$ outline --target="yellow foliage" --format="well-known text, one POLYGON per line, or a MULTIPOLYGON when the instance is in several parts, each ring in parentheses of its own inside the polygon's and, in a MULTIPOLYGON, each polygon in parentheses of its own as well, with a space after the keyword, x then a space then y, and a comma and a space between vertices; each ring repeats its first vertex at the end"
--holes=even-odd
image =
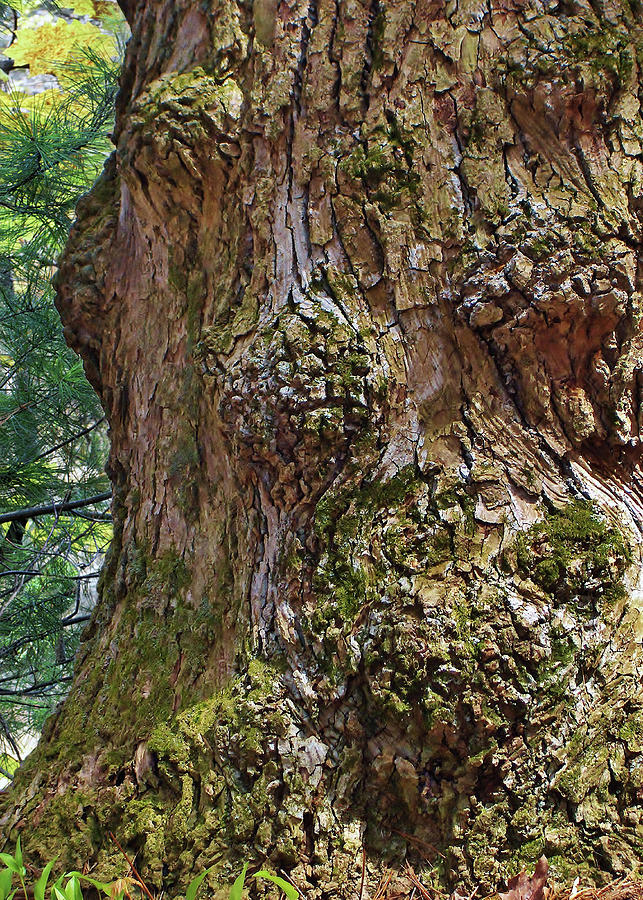
POLYGON ((51 88, 33 95, 25 94, 21 92, 14 92, 10 93, 0 92, 0 110, 7 109, 19 108, 24 111, 33 110, 40 110, 44 112, 52 108, 60 99, 61 95, 61 91, 56 88, 51 88))
POLYGON ((57 75, 74 56, 81 46, 90 44, 94 50, 99 52, 104 49, 108 54, 113 48, 113 40, 101 32, 99 28, 89 23, 75 21, 69 22, 57 21, 54 25, 45 24, 37 28, 26 28, 19 30, 15 41, 5 52, 12 58, 17 66, 29 66, 31 75, 48 74, 57 75))
POLYGON ((11 774, 15 772, 19 765, 18 761, 8 754, 3 752, 4 753, 0 753, 0 765, 3 769, 11 774))
POLYGON ((69 4, 64 8, 71 8, 77 16, 88 16, 95 19, 97 15, 96 7, 93 0, 69 0, 69 4))

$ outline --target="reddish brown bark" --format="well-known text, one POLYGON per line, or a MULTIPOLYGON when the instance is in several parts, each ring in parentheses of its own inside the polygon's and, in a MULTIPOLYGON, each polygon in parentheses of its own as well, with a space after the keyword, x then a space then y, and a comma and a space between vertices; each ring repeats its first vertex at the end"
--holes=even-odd
POLYGON ((128 11, 133 27, 120 102, 115 156, 80 211, 60 272, 58 309, 110 419, 117 533, 99 605, 78 662, 74 688, 4 806, 6 835, 22 829, 36 853, 53 856, 65 834, 69 861, 97 860, 103 872, 118 866, 104 835, 114 829, 153 884, 173 895, 195 869, 214 864, 219 884, 247 857, 286 869, 307 894, 354 896, 361 880, 361 847, 367 854, 366 889, 373 896, 384 870, 393 869, 390 891, 403 889, 407 859, 440 885, 469 881, 488 889, 544 852, 558 880, 578 871, 597 881, 637 869, 641 846, 640 531, 640 232, 641 228, 640 11, 623 2, 447 4, 436 2, 213 2, 204 7, 150 2, 128 11))

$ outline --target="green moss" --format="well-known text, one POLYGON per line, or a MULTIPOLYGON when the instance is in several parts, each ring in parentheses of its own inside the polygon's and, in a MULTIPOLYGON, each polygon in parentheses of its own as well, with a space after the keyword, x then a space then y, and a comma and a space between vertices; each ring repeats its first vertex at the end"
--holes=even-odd
POLYGON ((507 846, 507 810, 504 804, 498 803, 482 807, 469 826, 468 852, 472 858, 474 874, 477 878, 487 883, 499 880, 500 868, 498 857, 498 849, 507 846))
MULTIPOLYGON (((537 862, 545 851, 545 842, 544 837, 528 840, 521 844, 518 850, 512 857, 506 868, 506 873, 509 877, 515 875, 523 871, 532 872, 537 862)), ((533 814, 537 817, 537 811, 533 810, 533 814)))
POLYGON ((475 497, 471 495, 470 488, 464 485, 458 485, 440 493, 435 496, 435 503, 438 509, 445 510, 458 506, 462 511, 464 518, 465 530, 468 535, 474 534, 475 530, 475 514, 476 502, 475 497))
POLYGON ((200 110, 207 111, 211 118, 219 116, 222 122, 225 114, 234 119, 238 118, 243 102, 243 95, 237 83, 230 76, 222 78, 207 74, 203 67, 197 67, 191 71, 179 74, 171 73, 162 76, 149 84, 147 90, 139 96, 133 109, 134 122, 142 124, 150 123, 166 112, 185 120, 189 118, 191 130, 196 126, 204 138, 205 133, 195 114, 200 110))
POLYGON ((397 507, 418 491, 423 485, 418 471, 414 465, 408 464, 402 468, 391 478, 385 481, 376 481, 363 486, 364 499, 379 508, 397 507))
POLYGON ((359 180, 374 202, 378 203, 384 211, 399 208, 405 203, 416 201, 419 197, 420 185, 420 174, 413 168, 414 141, 412 137, 404 132, 395 118, 392 116, 387 127, 376 129, 367 141, 357 147, 339 165, 353 178, 359 180))
POLYGON ((589 739, 585 729, 581 729, 572 739, 566 747, 566 764, 562 771, 553 779, 552 786, 571 802, 577 804, 581 802, 589 792, 596 788, 604 775, 608 773, 608 763, 610 756, 610 749, 604 732, 601 728, 589 739))
MULTIPOLYGON (((193 521, 198 513, 198 492, 200 456, 194 430, 190 424, 186 424, 183 434, 178 435, 174 452, 170 458, 168 472, 176 499, 177 505, 188 521, 193 521)), ((187 392, 188 396, 188 402, 192 391, 188 388, 187 392)), ((183 401, 182 405, 185 410, 188 404, 183 401)))
POLYGON ((184 434, 178 438, 175 451, 172 455, 168 468, 168 473, 171 478, 184 478, 190 474, 193 469, 197 468, 200 462, 200 457, 194 434, 184 434))
MULTIPOLYGON (((164 860, 169 866, 173 854, 187 845, 196 853, 200 846, 207 859, 228 846, 236 846, 241 854, 253 852, 245 845, 254 843, 260 823, 264 842, 272 842, 273 832, 280 830, 274 793, 277 785, 283 785, 285 790, 284 804, 292 801, 287 799, 305 793, 306 787, 296 770, 284 775, 274 754, 273 741, 285 735, 287 730, 278 668, 253 658, 244 674, 213 695, 178 714, 172 723, 163 723, 154 730, 148 742, 148 749, 154 754, 156 767, 163 784, 173 786, 173 802, 163 804, 163 818, 154 827, 164 834, 166 853, 164 860), (209 798, 205 821, 197 803, 198 796, 209 798)), ((156 814, 154 803, 143 817, 156 814)), ((152 861, 146 853, 144 861, 148 869, 152 861)))
POLYGON ((588 67, 598 73, 604 72, 614 77, 619 85, 627 83, 634 67, 636 55, 636 51, 632 41, 631 33, 625 30, 603 22, 600 28, 594 28, 590 22, 584 31, 570 34, 565 44, 565 55, 571 64, 580 64, 588 67))
POLYGON ((552 40, 553 34, 549 31, 547 53, 543 52, 542 38, 532 34, 527 59, 508 59, 504 68, 505 76, 524 88, 534 86, 538 81, 563 76, 574 78, 582 77, 585 84, 599 90, 609 92, 628 83, 636 62, 643 50, 643 43, 638 32, 626 24, 627 19, 622 19, 615 25, 605 20, 596 23, 586 16, 575 22, 582 27, 566 29, 559 40, 552 40))
POLYGON ((554 663, 566 666, 572 663, 576 654, 576 648, 569 636, 565 634, 552 636, 551 643, 552 648, 551 653, 551 658, 554 663))
POLYGON ((140 587, 138 592, 146 598, 147 604, 159 608, 163 603, 176 596, 190 583, 191 574, 182 556, 171 550, 167 550, 154 560, 148 561, 145 566, 145 578, 140 587))
POLYGON ((453 620, 455 625, 457 638, 459 646, 459 651, 461 656, 468 653, 473 659, 477 652, 477 643, 475 633, 475 621, 476 617, 471 608, 464 597, 457 599, 453 606, 453 620))
POLYGON ((46 816, 41 820, 37 833, 22 835, 22 844, 26 859, 31 863, 39 858, 46 861, 57 859, 57 868, 63 871, 77 868, 79 862, 91 858, 102 836, 100 827, 94 815, 90 813, 93 797, 90 789, 85 790, 67 790, 48 799, 46 816), (69 823, 86 817, 83 828, 69 829, 69 823), (66 840, 61 845, 60 834, 66 834, 66 840))
POLYGON ((164 721, 153 730, 148 741, 148 749, 158 757, 170 761, 180 771, 186 771, 189 763, 189 746, 182 736, 170 727, 164 721))
POLYGON ((536 524, 517 538, 515 550, 519 569, 546 592, 563 600, 568 600, 575 595, 581 602, 591 596, 607 611, 608 606, 624 596, 623 575, 632 557, 631 549, 620 532, 597 515, 591 503, 578 500, 547 515, 542 523, 536 524))
MULTIPOLYGON (((535 262, 545 259, 560 248, 561 243, 558 235, 550 231, 545 232, 532 232, 528 233, 521 248, 523 253, 535 262)), ((530 211, 528 207, 524 212, 530 216, 530 211)))
POLYGON ((627 718, 618 731, 618 736, 627 746, 630 753, 641 753, 643 750, 643 710, 637 710, 627 718))
POLYGON ((327 283, 331 289, 331 294, 341 302, 349 305, 359 293, 359 286, 354 276, 332 266, 325 266, 320 272, 323 277, 320 286, 323 292, 327 283))
MULTIPOLYGON (((362 542, 377 515, 389 509, 398 514, 405 501, 411 501, 414 494, 422 484, 413 466, 407 466, 392 478, 385 481, 366 481, 326 492, 317 504, 314 523, 317 535, 323 540, 325 551, 313 578, 313 587, 319 600, 315 616, 315 628, 324 628, 334 621, 338 624, 350 623, 373 595, 378 577, 378 568, 367 569, 360 559, 362 542)), ((396 555, 396 534, 404 544, 403 532, 390 527, 387 532, 387 545, 391 554, 396 555)), ((443 547, 443 538, 437 537, 437 546, 443 547)), ((399 556, 403 558, 405 549, 401 546, 399 556)))
POLYGON ((126 844, 142 844, 143 855, 145 859, 147 880, 153 884, 161 884, 164 863, 167 858, 166 836, 167 832, 167 816, 165 806, 159 799, 148 798, 142 799, 131 798, 121 811, 119 834, 120 840, 126 844))
POLYGON ((339 615, 343 621, 352 621, 362 607, 367 601, 367 577, 363 568, 358 565, 352 565, 349 561, 338 558, 329 567, 321 567, 313 579, 313 588, 319 596, 330 591, 332 595, 333 608, 339 615))

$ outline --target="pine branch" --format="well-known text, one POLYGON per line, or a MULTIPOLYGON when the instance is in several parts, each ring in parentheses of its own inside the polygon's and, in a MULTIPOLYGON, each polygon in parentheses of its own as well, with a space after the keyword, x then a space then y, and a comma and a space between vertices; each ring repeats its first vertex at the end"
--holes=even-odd
POLYGON ((94 430, 105 421, 105 417, 102 417, 101 419, 67 439, 48 449, 37 456, 30 462, 33 463, 38 461, 66 446, 85 436, 94 430))
POLYGON ((0 570, 0 578, 11 576, 15 577, 20 576, 27 576, 45 578, 50 578, 63 579, 71 581, 79 581, 90 580, 99 576, 100 572, 93 572, 88 574, 72 576, 72 575, 49 573, 36 570, 20 570, 0 570))
POLYGON ((0 695, 5 697, 10 696, 20 696, 24 697, 36 694, 41 691, 44 691, 48 688, 59 686, 61 682, 67 682, 71 680, 71 676, 60 676, 62 677, 45 682, 38 683, 21 689, 11 690, 0 688, 0 695))
POLYGON ((99 479, 107 444, 98 426, 104 421, 98 402, 84 378, 80 364, 64 344, 54 306, 51 280, 80 196, 88 191, 110 149, 109 140, 120 64, 89 47, 67 62, 60 78, 61 91, 52 103, 33 103, 27 116, 18 91, 0 111, 0 458, 0 491, 5 498, 0 534, 0 747, 16 735, 37 732, 56 699, 65 693, 79 634, 95 601, 90 586, 109 537, 111 517, 103 504, 112 496, 99 479), (74 500, 65 492, 74 484, 74 496, 95 491, 97 495, 74 500), (87 563, 89 575, 78 574, 87 563), (64 646, 55 640, 65 634, 64 646))
POLYGON ((112 495, 112 491, 107 491, 82 500, 68 501, 62 501, 48 505, 26 508, 12 512, 0 515, 0 524, 8 522, 23 521, 45 515, 58 514, 65 513, 103 501, 111 499, 112 495))

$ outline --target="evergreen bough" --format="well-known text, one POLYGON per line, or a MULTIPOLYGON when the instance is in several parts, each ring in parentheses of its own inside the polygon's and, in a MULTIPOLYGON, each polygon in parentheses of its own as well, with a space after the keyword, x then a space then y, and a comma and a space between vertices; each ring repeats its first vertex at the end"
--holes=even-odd
POLYGON ((72 221, 77 200, 92 185, 110 148, 108 140, 118 79, 119 52, 112 59, 87 46, 55 68, 61 91, 48 91, 34 98, 9 90, 0 95, 0 769, 9 774, 20 757, 19 740, 38 731, 47 716, 65 693, 82 624, 89 618, 98 571, 111 536, 108 480, 103 471, 108 442, 101 408, 84 375, 81 362, 65 345, 61 325, 53 304, 52 277, 72 221))

